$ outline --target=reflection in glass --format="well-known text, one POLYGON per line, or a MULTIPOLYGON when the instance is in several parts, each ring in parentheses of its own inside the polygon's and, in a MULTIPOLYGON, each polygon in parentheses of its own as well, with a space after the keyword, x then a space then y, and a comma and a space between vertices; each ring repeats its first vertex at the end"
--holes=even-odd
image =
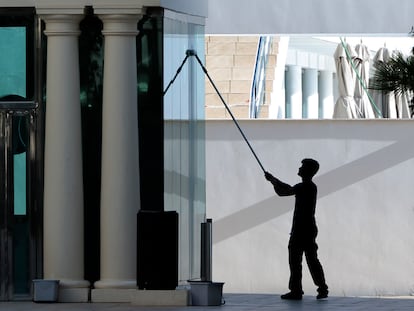
MULTIPOLYGON (((165 210, 176 210, 179 214, 179 254, 180 258, 179 275, 179 281, 200 278, 200 239, 201 223, 205 221, 205 164, 204 109, 204 74, 194 57, 190 57, 175 81, 168 91, 164 98, 164 133, 165 137, 164 154, 165 180, 165 210)), ((204 27, 186 22, 165 18, 164 23, 164 87, 167 86, 185 57, 187 49, 195 50, 200 59, 204 59, 204 27)))

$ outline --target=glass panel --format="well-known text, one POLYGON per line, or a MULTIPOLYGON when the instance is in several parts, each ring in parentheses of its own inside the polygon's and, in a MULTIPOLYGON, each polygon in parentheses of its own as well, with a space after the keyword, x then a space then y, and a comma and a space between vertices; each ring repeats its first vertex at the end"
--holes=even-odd
POLYGON ((30 239, 29 234, 29 221, 27 215, 27 189, 26 185, 27 173, 27 164, 26 166, 28 143, 28 116, 22 115, 12 115, 12 128, 11 132, 12 138, 12 142, 11 151, 13 155, 12 166, 13 164, 13 215, 13 283, 14 295, 22 295, 29 294, 30 290, 30 269, 29 256, 30 248, 29 243, 30 239))
POLYGON ((14 162, 14 215, 26 215, 26 152, 22 152, 22 153, 14 155, 13 164, 14 162))
POLYGON ((20 295, 29 294, 30 290, 30 285, 29 278, 30 280, 29 247, 29 227, 27 217, 23 216, 16 216, 14 219, 13 244, 13 279, 14 295, 20 295))
POLYGON ((13 226, 13 283, 14 295, 26 295, 30 293, 30 248, 29 219, 27 213, 27 189, 26 185, 27 173, 27 166, 28 128, 28 116, 13 115, 12 120, 12 146, 11 150, 13 154, 12 168, 13 172, 13 226))
POLYGON ((0 80, 0 97, 12 94, 19 95, 26 98, 26 27, 0 27, 0 73, 1 71, 0 80))
MULTIPOLYGON (((164 97, 164 127, 165 143, 164 147, 165 189, 165 210, 176 210, 179 214, 179 254, 180 258, 179 275, 179 280, 183 281, 200 278, 200 241, 201 223, 205 221, 205 189, 204 116, 204 78, 202 70, 194 57, 190 57, 164 97)), ((164 18, 164 88, 169 84, 186 56, 186 51, 190 49, 195 50, 200 59, 204 60, 204 27, 169 18, 164 18)))

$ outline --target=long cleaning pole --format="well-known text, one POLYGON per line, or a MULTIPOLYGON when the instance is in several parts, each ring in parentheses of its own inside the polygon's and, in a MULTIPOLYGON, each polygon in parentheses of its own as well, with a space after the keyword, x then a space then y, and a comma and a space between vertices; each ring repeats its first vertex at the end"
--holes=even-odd
POLYGON ((189 55, 191 56, 195 56, 198 62, 202 68, 219 97, 230 115, 241 134, 251 151, 258 163, 260 167, 264 173, 266 172, 262 164, 251 145, 245 135, 238 123, 233 114, 224 100, 221 94, 214 83, 207 70, 194 50, 187 50, 186 53, 186 59, 189 55))
POLYGON ((174 82, 181 71, 184 65, 187 60, 191 55, 189 51, 189 49, 186 53, 186 56, 181 64, 177 70, 175 75, 171 81, 169 83, 163 93, 163 97, 165 95, 170 87, 174 82))

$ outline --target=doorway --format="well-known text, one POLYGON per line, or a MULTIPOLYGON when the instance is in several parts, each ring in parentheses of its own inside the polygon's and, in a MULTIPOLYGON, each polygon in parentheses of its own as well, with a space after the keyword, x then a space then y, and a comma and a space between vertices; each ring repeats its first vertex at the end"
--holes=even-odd
POLYGON ((9 300, 30 297, 31 283, 31 248, 30 227, 31 212, 29 202, 29 191, 27 182, 30 175, 29 169, 30 165, 29 133, 34 121, 34 110, 29 108, 24 110, 15 110, 3 109, 4 105, 12 102, 1 102, 0 119, 0 148, 1 178, 2 182, 0 186, 1 209, 0 222, 0 259, 1 263, 0 274, 0 300, 9 300))

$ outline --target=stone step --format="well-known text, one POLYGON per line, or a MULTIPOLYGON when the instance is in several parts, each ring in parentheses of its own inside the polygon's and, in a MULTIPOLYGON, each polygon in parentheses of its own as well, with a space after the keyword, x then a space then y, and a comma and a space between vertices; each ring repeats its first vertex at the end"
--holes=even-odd
POLYGON ((118 303, 130 303, 137 306, 186 306, 190 305, 190 291, 186 289, 168 290, 149 290, 127 289, 93 289, 91 295, 91 301, 97 303, 117 302, 118 303))

